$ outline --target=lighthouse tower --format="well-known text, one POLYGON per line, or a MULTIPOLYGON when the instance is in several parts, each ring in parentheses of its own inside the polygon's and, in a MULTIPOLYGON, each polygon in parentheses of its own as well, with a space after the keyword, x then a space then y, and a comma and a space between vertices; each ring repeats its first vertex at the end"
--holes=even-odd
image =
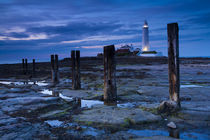
POLYGON ((150 48, 149 43, 149 32, 148 27, 149 29, 147 21, 145 20, 144 24, 142 28, 142 50, 143 52, 148 51, 149 51, 150 48))

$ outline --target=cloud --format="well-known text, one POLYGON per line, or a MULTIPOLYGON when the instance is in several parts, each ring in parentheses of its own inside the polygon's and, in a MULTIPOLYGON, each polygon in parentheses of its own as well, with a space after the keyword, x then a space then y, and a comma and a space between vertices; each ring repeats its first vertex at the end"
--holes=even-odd
POLYGON ((12 40, 10 41, 17 40, 15 41, 20 40, 25 40, 26 41, 33 40, 48 39, 49 38, 47 34, 43 33, 39 33, 41 34, 29 34, 29 36, 27 37, 20 36, 16 37, 2 36, 0 36, 0 40, 12 40))
MULTIPOLYGON (((197 1, 193 0, 188 0, 184 1, 180 0, 165 0, 163 1, 151 0, 86 0, 20 0, 0 0, 0 51, 15 54, 15 51, 19 56, 26 55, 33 55, 34 53, 45 56, 49 53, 60 53, 64 54, 67 51, 76 47, 82 51, 84 51, 83 54, 97 54, 97 51, 101 51, 101 47, 106 45, 115 44, 116 48, 120 46, 119 44, 128 44, 133 43, 137 47, 141 46, 142 25, 145 19, 147 19, 149 24, 150 43, 155 47, 163 48, 167 46, 167 24, 173 22, 178 22, 180 31, 180 46, 187 49, 186 45, 190 45, 189 49, 200 43, 203 48, 200 51, 208 47, 209 41, 209 26, 210 22, 209 17, 210 11, 209 7, 210 1, 206 0, 197 1), (27 49, 27 53, 22 53, 27 49)), ((0 61, 6 57, 0 55, 0 61)), ((191 48, 187 53, 194 53, 191 48)))
POLYGON ((103 48, 103 45, 99 45, 101 46, 86 46, 76 47, 79 48, 90 49, 94 49, 103 48))
POLYGON ((6 33, 21 33, 26 31, 26 29, 25 28, 17 27, 13 27, 9 29, 4 31, 6 33))
POLYGON ((116 36, 112 35, 111 36, 105 35, 102 35, 98 36, 94 36, 88 37, 84 39, 78 40, 67 41, 63 41, 60 43, 69 44, 74 43, 78 43, 92 41, 104 41, 117 40, 130 39, 135 38, 139 35, 117 35, 119 36, 115 35, 116 36))

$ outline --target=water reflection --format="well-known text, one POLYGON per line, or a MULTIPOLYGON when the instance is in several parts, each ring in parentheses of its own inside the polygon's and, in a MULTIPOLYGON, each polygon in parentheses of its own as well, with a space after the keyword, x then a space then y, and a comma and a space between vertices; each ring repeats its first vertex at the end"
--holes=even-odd
POLYGON ((154 136, 160 135, 163 136, 168 136, 168 132, 167 131, 159 130, 146 130, 148 129, 142 130, 138 130, 130 129, 126 132, 139 136, 147 136, 145 137, 154 136))
POLYGON ((66 96, 62 95, 64 94, 59 93, 59 91, 57 90, 53 90, 45 89, 41 91, 42 94, 53 95, 51 96, 59 97, 65 100, 67 100, 70 101, 68 100, 72 101, 73 99, 73 98, 66 96))
POLYGON ((168 131, 166 130, 147 130, 149 129, 141 130, 130 129, 126 132, 139 136, 147 137, 156 136, 169 136, 174 138, 181 139, 195 140, 197 139, 202 140, 206 140, 210 138, 207 134, 203 134, 194 132, 187 132, 179 133, 181 132, 177 129, 169 129, 168 131))
POLYGON ((81 103, 81 107, 84 108, 85 107, 90 108, 95 105, 101 104, 105 104, 104 103, 103 101, 93 100, 83 100, 82 98, 81 103))
POLYGON ((192 88, 201 87, 203 86, 197 85, 181 85, 180 88, 192 88))
POLYGON ((53 92, 51 90, 45 89, 41 91, 42 94, 53 95, 53 92))
POLYGON ((178 129, 169 129, 169 136, 171 137, 178 138, 179 140, 180 136, 179 131, 178 129))
POLYGON ((67 96, 66 96, 62 94, 58 92, 60 91, 54 90, 45 89, 40 92, 43 94, 45 94, 54 96, 59 97, 65 100, 70 101, 74 101, 75 103, 76 104, 82 108, 91 108, 96 105, 102 105, 113 106, 121 108, 130 108, 135 107, 136 103, 135 102, 131 103, 130 102, 126 103, 120 103, 120 104, 116 102, 106 102, 98 100, 87 100, 78 98, 74 98, 67 96))
POLYGON ((66 96, 62 95, 64 94, 59 93, 59 97, 66 100, 71 100, 72 102, 73 98, 66 96))
POLYGON ((48 124, 52 127, 59 127, 64 123, 62 121, 56 120, 48 120, 44 122, 48 124))
POLYGON ((117 107, 122 108, 132 108, 136 106, 136 103, 134 102, 132 103, 130 102, 127 103, 117 104, 117 107))

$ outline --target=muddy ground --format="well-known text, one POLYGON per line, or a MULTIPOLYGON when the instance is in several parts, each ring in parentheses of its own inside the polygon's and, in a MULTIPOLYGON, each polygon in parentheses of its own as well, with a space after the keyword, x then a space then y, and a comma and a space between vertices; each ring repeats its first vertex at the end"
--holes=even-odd
POLYGON ((117 58, 117 87, 118 101, 114 104, 104 104, 103 100, 103 62, 102 58, 91 57, 93 58, 81 58, 81 78, 82 90, 71 90, 71 64, 70 59, 61 60, 59 69, 60 75, 60 83, 56 85, 51 84, 51 74, 50 63, 36 63, 36 75, 32 77, 31 70, 33 65, 29 64, 29 73, 25 76, 22 71, 22 64, 0 65, 0 135, 1 139, 174 139, 178 138, 183 139, 210 139, 210 59, 200 58, 181 58, 180 70, 181 86, 181 90, 180 95, 182 108, 179 112, 170 114, 162 114, 158 113, 157 108, 161 102, 169 99, 168 84, 168 73, 167 58, 161 57, 160 58, 124 57, 117 58), (177 128, 175 130, 166 126, 170 122, 174 122, 177 128))

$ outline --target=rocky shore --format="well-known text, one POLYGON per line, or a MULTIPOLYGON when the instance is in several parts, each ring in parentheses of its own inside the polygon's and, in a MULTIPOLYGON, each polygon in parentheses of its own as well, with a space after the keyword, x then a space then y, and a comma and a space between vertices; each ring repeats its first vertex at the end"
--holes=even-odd
POLYGON ((103 62, 102 58, 81 58, 81 90, 72 90, 71 85, 71 64, 69 59, 60 60, 59 64, 60 82, 56 85, 51 84, 51 74, 50 63, 36 63, 36 74, 34 77, 30 72, 31 64, 29 64, 29 72, 26 76, 22 74, 21 64, 8 64, 0 65, 0 138, 3 139, 169 139, 210 139, 210 77, 210 59, 204 58, 181 58, 180 70, 181 90, 180 94, 181 104, 181 110, 174 113, 162 113, 158 112, 158 107, 161 102, 169 99, 168 82, 168 71, 167 58, 151 58, 131 57, 129 58, 121 57, 117 59, 117 89, 118 101, 114 104, 107 104, 103 102, 103 62))

